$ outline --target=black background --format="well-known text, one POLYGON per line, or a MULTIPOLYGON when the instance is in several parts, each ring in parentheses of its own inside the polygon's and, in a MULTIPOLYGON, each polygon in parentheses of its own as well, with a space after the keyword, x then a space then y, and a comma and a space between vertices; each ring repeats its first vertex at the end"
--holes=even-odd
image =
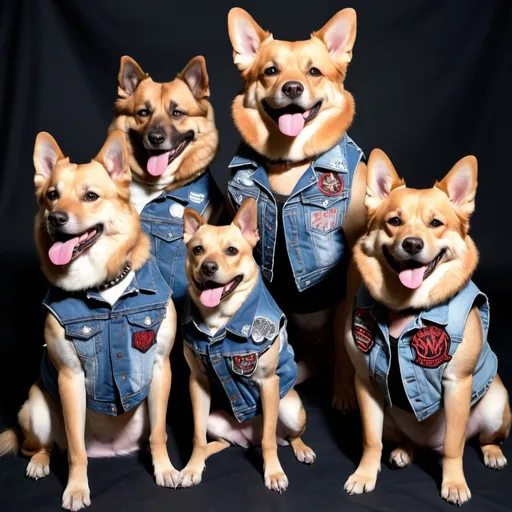
MULTIPOLYGON (((349 6, 325 0, 252 2, 143 0, 4 0, 0 2, 0 327, 0 427, 14 424, 15 415, 36 375, 43 341, 40 302, 47 288, 39 269, 32 234, 36 205, 33 193, 32 153, 35 136, 41 130, 49 131, 75 163, 87 161, 99 151, 112 117, 120 56, 131 55, 156 81, 169 81, 198 53, 206 57, 213 103, 221 139, 221 151, 212 169, 223 189, 227 178, 227 166, 240 139, 231 121, 230 104, 241 85, 227 34, 227 12, 234 4, 245 8, 278 39, 305 39, 343 7, 353 6, 358 14, 358 35, 345 87, 356 97, 357 113, 350 135, 368 154, 375 146, 385 150, 410 186, 423 187, 442 177, 460 157, 475 153, 479 162, 479 186, 471 233, 481 251, 481 262, 474 281, 491 297, 491 342, 500 359, 500 372, 508 388, 512 387, 509 310, 511 277, 509 201, 512 184, 510 165, 512 50, 512 5, 509 0, 436 0, 352 1, 349 6)), ((141 454, 123 459, 90 461, 89 474, 94 510, 129 511, 151 506, 152 510, 208 511, 255 510, 409 510, 450 510, 439 497, 440 465, 436 456, 424 452, 410 469, 392 472, 384 463, 375 493, 360 497, 347 497, 341 489, 360 456, 360 433, 357 416, 345 419, 330 410, 330 386, 312 383, 302 387, 309 416, 305 440, 317 451, 318 461, 312 469, 295 463, 291 450, 280 449, 280 457, 290 480, 290 489, 281 497, 263 488, 260 453, 232 448, 212 458, 199 488, 177 491, 157 488, 152 481, 149 455, 141 454)), ((57 510, 66 479, 66 458, 52 458, 52 474, 43 481, 31 482, 24 478, 25 459, 10 457, 0 460, 0 511, 57 510)), ((466 475, 474 498, 464 510, 509 511, 512 498, 510 469, 496 474, 482 466, 478 452, 469 445, 465 458, 466 475)), ((191 433, 186 399, 170 407, 169 421, 176 434, 168 441, 175 466, 183 467, 190 452, 191 433)), ((510 444, 504 451, 512 459, 510 444)))

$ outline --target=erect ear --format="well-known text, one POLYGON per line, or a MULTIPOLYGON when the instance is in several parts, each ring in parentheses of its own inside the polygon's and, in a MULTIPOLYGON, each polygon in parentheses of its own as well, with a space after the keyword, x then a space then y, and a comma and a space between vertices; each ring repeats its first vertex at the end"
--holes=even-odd
POLYGON ((128 96, 132 95, 141 81, 148 76, 142 69, 135 60, 128 56, 122 56, 120 64, 120 70, 118 76, 118 85, 128 96))
POLYGON ((249 198, 244 201, 240 207, 232 223, 239 228, 243 236, 253 249, 259 240, 257 220, 257 204, 255 199, 249 198))
POLYGON ((263 41, 273 36, 270 33, 262 29, 256 22, 249 13, 240 8, 233 8, 229 11, 228 18, 228 30, 231 43, 233 47, 233 54, 234 62, 241 72, 251 67, 263 41))
POLYGON ((103 165, 111 177, 113 181, 120 182, 120 181, 131 180, 131 174, 129 166, 129 159, 126 144, 126 140, 124 132, 120 130, 115 130, 111 132, 97 156, 94 159, 103 165))
POLYGON ((47 182, 58 161, 64 158, 64 156, 55 139, 48 132, 41 132, 37 135, 34 148, 33 159, 35 169, 34 182, 37 193, 47 182))
POLYGON ((357 26, 357 18, 355 10, 351 8, 347 8, 340 11, 329 20, 320 30, 313 33, 312 36, 319 38, 325 45, 332 59, 338 64, 345 64, 351 61, 352 57, 352 52, 356 36, 357 26))
POLYGON ((475 198, 477 186, 478 165, 476 157, 471 155, 465 157, 458 161, 446 176, 440 182, 436 182, 435 186, 446 193, 459 215, 468 218, 473 213, 475 206, 475 198))
POLYGON ((191 239, 202 225, 206 224, 206 222, 202 216, 193 209, 189 208, 185 208, 183 217, 184 227, 184 233, 183 237, 185 244, 188 244, 191 239))
POLYGON ((388 156, 381 149, 374 149, 370 155, 367 168, 367 188, 365 204, 370 214, 376 210, 382 202, 390 193, 394 189, 405 186, 405 182, 398 175, 388 156))
POLYGON ((208 98, 210 94, 209 85, 209 78, 207 73, 205 60, 203 56, 197 56, 192 58, 182 71, 178 74, 178 78, 184 81, 188 86, 193 94, 197 99, 208 98))

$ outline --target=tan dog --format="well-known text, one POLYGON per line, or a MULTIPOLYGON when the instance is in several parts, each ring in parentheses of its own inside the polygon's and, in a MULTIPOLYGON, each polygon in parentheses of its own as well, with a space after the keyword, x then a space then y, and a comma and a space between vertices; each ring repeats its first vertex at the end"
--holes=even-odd
MULTIPOLYGON (((138 216, 129 199, 130 173, 124 136, 121 131, 113 131, 98 154, 90 163, 78 165, 65 158, 54 139, 48 133, 40 133, 36 140, 34 154, 36 194, 40 208, 35 221, 36 241, 44 272, 53 286, 45 300, 48 313, 45 325, 45 341, 47 348, 44 360, 48 373, 42 369, 42 379, 31 387, 29 395, 18 416, 24 439, 21 451, 31 457, 26 474, 36 480, 48 475, 50 458, 53 446, 69 450, 69 479, 62 498, 62 508, 75 511, 91 504, 87 473, 87 457, 126 454, 139 448, 142 442, 150 441, 156 483, 161 486, 174 487, 179 483, 179 474, 172 465, 167 454, 165 419, 171 379, 169 357, 176 331, 176 315, 172 301, 168 301, 169 289, 149 260, 149 241, 141 230, 138 216), (110 334, 112 346, 116 345, 115 381, 113 385, 121 396, 124 413, 118 416, 116 402, 103 400, 99 393, 103 384, 102 360, 110 358, 105 346, 109 324, 128 344, 119 345, 110 334), (149 309, 140 302, 134 314, 124 314, 116 305, 129 309, 130 300, 137 301, 140 296, 156 303, 149 309), (134 403, 129 395, 133 390, 141 398, 134 403), (66 318, 65 303, 74 302, 67 312, 72 318, 66 318), (80 311, 88 311, 88 319, 81 321, 80 311), (148 369, 148 376, 138 375, 143 367, 148 369), (131 324, 119 326, 120 319, 131 324), (137 290, 130 282, 137 279, 137 290), (48 381, 55 387, 51 393, 48 381), (138 288, 145 289, 143 296, 138 288)), ((18 448, 12 430, 0 435, 0 455, 18 448)))
POLYGON ((310 464, 315 461, 315 453, 300 440, 306 425, 306 414, 298 394, 293 388, 297 375, 297 367, 293 358, 293 351, 287 342, 284 316, 264 286, 252 251, 258 239, 255 201, 247 200, 239 211, 231 225, 216 227, 209 225, 193 210, 186 210, 184 222, 188 255, 186 265, 191 301, 190 308, 184 319, 185 356, 191 370, 190 388, 194 417, 194 444, 192 456, 182 473, 182 486, 186 487, 200 483, 207 456, 232 444, 246 447, 260 443, 263 450, 265 486, 280 493, 288 487, 288 480, 278 459, 276 433, 282 444, 288 439, 299 462, 310 464), (229 399, 231 407, 228 413, 216 411, 210 414, 211 394, 216 390, 229 399), (207 445, 207 432, 215 441, 207 445))
POLYGON ((235 211, 246 197, 259 197, 260 231, 265 239, 255 254, 272 291, 303 339, 295 341, 304 346, 306 368, 300 379, 304 378, 315 364, 307 359, 321 353, 329 360, 325 346, 318 347, 315 341, 332 337, 331 326, 333 314, 336 310, 336 361, 334 405, 339 408, 355 408, 355 396, 353 390, 353 369, 345 352, 342 326, 350 313, 352 300, 360 283, 355 266, 341 270, 343 276, 334 278, 332 274, 350 252, 357 238, 364 230, 365 165, 360 160, 363 152, 345 135, 354 118, 354 98, 343 86, 356 35, 356 15, 354 9, 343 9, 307 40, 291 42, 277 40, 268 32, 262 29, 246 11, 235 7, 229 12, 228 25, 234 59, 244 81, 244 87, 233 103, 233 117, 245 143, 252 151, 250 157, 240 151, 231 164, 233 176, 228 188, 235 211), (304 240, 304 248, 294 264, 291 256, 297 252, 296 236, 304 240), (328 283, 342 281, 348 272, 346 289, 329 289, 328 283), (273 234, 285 229, 286 248, 280 247, 273 234), (277 213, 278 221, 269 211, 275 203, 285 205, 277 213), (305 312, 296 310, 296 304, 306 301, 311 304, 305 312), (303 212, 295 211, 296 197, 303 206, 303 212), (280 282, 284 270, 290 276, 285 284, 280 282), (267 177, 260 178, 260 166, 267 177), (293 292, 287 308, 284 304, 293 292), (289 218, 290 228, 285 227, 289 218), (347 300, 341 303, 343 294, 347 300))
POLYGON ((347 323, 348 350, 356 369, 356 390, 364 428, 364 451, 359 467, 344 485, 348 493, 355 494, 373 491, 380 468, 383 437, 399 445, 390 456, 396 467, 404 467, 412 461, 415 445, 431 448, 443 452, 443 476, 441 496, 449 502, 461 505, 472 497, 463 473, 463 450, 466 439, 478 435, 486 466, 499 470, 507 464, 499 445, 509 434, 511 419, 508 395, 496 371, 497 361, 487 342, 489 314, 487 300, 470 280, 478 260, 477 250, 468 233, 470 215, 474 212, 477 183, 477 165, 475 157, 466 157, 459 161, 442 181, 425 190, 407 189, 387 157, 381 150, 374 150, 369 159, 366 204, 369 213, 368 232, 357 243, 354 256, 369 294, 360 293, 352 327, 347 323))

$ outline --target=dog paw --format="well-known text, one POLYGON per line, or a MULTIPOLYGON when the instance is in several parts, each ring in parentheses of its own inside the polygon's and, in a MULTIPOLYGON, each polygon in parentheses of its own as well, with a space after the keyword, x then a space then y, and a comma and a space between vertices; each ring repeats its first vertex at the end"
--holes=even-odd
POLYGON ((191 487, 197 485, 201 482, 202 478, 202 474, 204 470, 204 465, 199 467, 186 467, 181 471, 179 475, 180 483, 180 488, 186 488, 191 487))
POLYGON ((285 473, 281 470, 276 472, 269 472, 265 471, 264 477, 265 485, 268 489, 281 493, 285 491, 288 487, 288 479, 285 473))
POLYGON ((389 461, 392 466, 396 468, 402 468, 406 467, 410 465, 413 459, 413 454, 402 447, 397 447, 391 452, 389 461))
POLYGON ((507 460, 504 455, 500 447, 493 445, 489 445, 481 448, 483 452, 484 458, 484 463, 488 468, 496 470, 500 470, 504 468, 507 464, 507 460))
POLYGON ((154 474, 156 483, 158 486, 176 489, 178 488, 181 482, 181 473, 174 468, 170 463, 168 466, 159 467, 155 467, 154 474))
POLYGON ((299 449, 295 450, 294 451, 295 456, 298 461, 305 464, 310 465, 314 463, 316 459, 316 455, 314 451, 310 448, 305 445, 299 449))
POLYGON ((361 494, 373 491, 375 487, 376 483, 376 476, 372 476, 361 474, 356 472, 349 477, 344 486, 344 490, 350 495, 361 494))
POLYGON ((466 503, 471 499, 471 493, 465 481, 466 480, 456 481, 449 481, 443 481, 441 490, 441 494, 442 498, 448 502, 456 505, 461 506, 466 503))
POLYGON ((74 512, 83 509, 91 504, 90 496, 90 492, 87 484, 85 485, 70 484, 66 488, 63 494, 62 501, 62 508, 74 512))
POLYGON ((36 480, 43 478, 48 475, 50 471, 49 463, 49 459, 46 455, 44 458, 35 458, 38 456, 33 456, 26 468, 26 475, 30 478, 36 480))

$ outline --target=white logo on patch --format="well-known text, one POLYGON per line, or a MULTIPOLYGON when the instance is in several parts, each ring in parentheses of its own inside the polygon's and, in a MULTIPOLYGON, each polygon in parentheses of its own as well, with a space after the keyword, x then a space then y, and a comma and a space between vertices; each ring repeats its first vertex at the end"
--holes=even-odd
POLYGON ((275 323, 274 323, 269 319, 265 317, 259 317, 255 318, 252 325, 252 339, 257 343, 262 343, 265 339, 270 340, 274 340, 278 333, 278 329, 275 323))
POLYGON ((184 212, 184 206, 180 204, 176 203, 173 203, 169 208, 169 212, 172 217, 177 218, 183 218, 184 212))
POLYGON ((243 171, 239 171, 236 176, 235 179, 236 182, 248 187, 254 185, 254 181, 251 176, 255 173, 250 171, 245 170, 243 171))
POLYGON ((205 198, 205 194, 200 193, 190 192, 189 197, 190 201, 191 201, 198 204, 203 202, 205 198))

